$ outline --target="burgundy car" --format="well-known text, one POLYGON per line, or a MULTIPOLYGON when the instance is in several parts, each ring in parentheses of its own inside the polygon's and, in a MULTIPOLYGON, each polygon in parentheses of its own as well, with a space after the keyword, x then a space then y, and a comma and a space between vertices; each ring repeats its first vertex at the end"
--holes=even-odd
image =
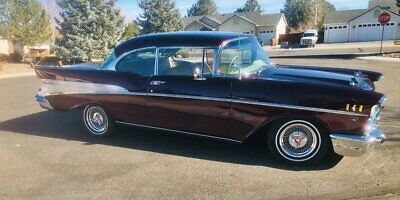
POLYGON ((61 67, 37 66, 36 72, 42 83, 36 98, 42 107, 52 110, 62 110, 83 109, 82 121, 89 133, 95 136, 107 136, 113 133, 115 123, 146 127, 242 143, 254 136, 265 139, 266 145, 275 157, 290 163, 311 163, 319 160, 333 151, 340 155, 359 156, 365 153, 375 145, 384 141, 385 137, 376 126, 385 96, 375 91, 374 83, 382 78, 382 74, 370 71, 333 68, 276 65, 271 62, 254 36, 246 34, 211 32, 178 32, 146 35, 133 38, 118 45, 101 66, 80 65, 61 67))

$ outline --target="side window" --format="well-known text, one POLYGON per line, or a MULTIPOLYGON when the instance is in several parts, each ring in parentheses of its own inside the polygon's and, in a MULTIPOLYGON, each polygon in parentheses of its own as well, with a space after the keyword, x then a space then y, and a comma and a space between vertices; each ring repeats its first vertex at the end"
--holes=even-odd
POLYGON ((212 72, 214 59, 213 55, 213 49, 195 48, 163 48, 159 50, 158 65, 158 75, 163 76, 189 76, 193 77, 195 74, 199 74, 203 71, 203 74, 210 73, 212 72), (211 55, 211 58, 207 57, 211 55))
POLYGON ((142 76, 150 76, 154 74, 155 64, 155 55, 156 49, 154 48, 150 48, 152 49, 146 49, 137 51, 130 54, 126 56, 120 61, 118 63, 116 67, 116 70, 121 72, 125 72, 132 73, 142 76))
POLYGON ((231 42, 224 47, 221 52, 220 62, 216 74, 218 76, 236 76, 240 74, 252 74, 256 73, 264 67, 270 65, 270 62, 263 49, 260 45, 258 41, 254 39, 244 39, 231 42))

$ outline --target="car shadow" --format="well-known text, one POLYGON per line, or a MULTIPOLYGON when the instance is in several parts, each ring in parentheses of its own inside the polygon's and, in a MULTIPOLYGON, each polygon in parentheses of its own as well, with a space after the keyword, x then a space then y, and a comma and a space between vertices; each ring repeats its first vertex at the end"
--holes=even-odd
POLYGON ((119 126, 115 136, 107 138, 96 138, 86 134, 81 123, 81 113, 78 111, 62 112, 54 111, 46 111, 20 117, 6 121, 0 123, 0 130, 19 134, 23 134, 54 138, 84 142, 85 145, 99 144, 108 145, 119 147, 174 155, 215 161, 248 165, 255 165, 288 170, 299 171, 324 170, 334 167, 342 158, 335 155, 329 157, 319 164, 310 166, 295 166, 284 164, 275 160, 269 152, 267 148, 263 143, 253 141, 239 144, 184 135, 135 127, 119 126))

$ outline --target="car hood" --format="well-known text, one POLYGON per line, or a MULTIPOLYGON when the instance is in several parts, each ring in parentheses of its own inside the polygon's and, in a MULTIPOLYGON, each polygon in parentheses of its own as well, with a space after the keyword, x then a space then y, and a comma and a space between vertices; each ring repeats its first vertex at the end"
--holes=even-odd
POLYGON ((349 86, 351 85, 351 82, 355 80, 354 76, 336 73, 331 72, 327 72, 315 70, 298 69, 292 68, 287 68, 278 67, 274 68, 270 68, 265 70, 260 73, 261 77, 262 78, 278 80, 286 81, 303 82, 307 83, 326 84, 332 85, 349 86))

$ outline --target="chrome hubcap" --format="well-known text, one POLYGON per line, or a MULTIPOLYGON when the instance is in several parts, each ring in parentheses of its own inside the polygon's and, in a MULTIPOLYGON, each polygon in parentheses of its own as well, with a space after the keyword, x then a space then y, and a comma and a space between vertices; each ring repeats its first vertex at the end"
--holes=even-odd
POLYGON ((295 132, 291 134, 290 133, 289 140, 289 144, 296 149, 302 148, 303 147, 307 144, 308 140, 306 134, 305 134, 302 132, 295 132))
POLYGON ((88 107, 85 113, 85 121, 89 129, 95 134, 100 135, 104 133, 107 130, 108 126, 107 116, 104 110, 99 107, 88 107))
POLYGON ((305 121, 296 120, 289 122, 281 127, 278 132, 277 136, 276 141, 277 148, 280 154, 286 158, 293 161, 303 161, 307 160, 311 158, 318 152, 320 145, 320 136, 318 130, 311 124, 305 121))

